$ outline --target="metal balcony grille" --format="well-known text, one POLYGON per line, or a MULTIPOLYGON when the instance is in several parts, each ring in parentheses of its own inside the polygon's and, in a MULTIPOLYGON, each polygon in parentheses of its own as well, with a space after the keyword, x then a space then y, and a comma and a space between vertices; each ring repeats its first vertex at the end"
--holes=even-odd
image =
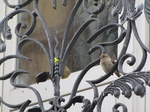
MULTIPOLYGON (((0 39, 0 52, 2 53, 6 51, 7 45, 4 43, 9 39, 13 38, 11 32, 8 22, 15 16, 26 13, 31 18, 31 22, 27 30, 26 28, 27 24, 24 23, 24 21, 18 23, 15 28, 15 34, 18 38, 17 53, 14 55, 10 55, 0 58, 0 65, 6 61, 13 58, 18 59, 23 59, 27 61, 33 60, 22 54, 21 50, 22 50, 24 45, 28 42, 32 42, 39 46, 41 50, 45 53, 49 67, 49 71, 43 71, 37 74, 35 79, 37 83, 41 83, 47 81, 47 80, 52 82, 54 91, 54 98, 50 100, 50 108, 47 110, 44 108, 43 103, 41 96, 37 90, 33 87, 27 84, 16 83, 16 78, 22 74, 28 73, 28 71, 21 69, 17 69, 6 74, 0 78, 1 81, 10 80, 11 85, 17 88, 25 88, 29 89, 33 91, 38 101, 38 107, 33 107, 27 110, 29 112, 66 112, 73 105, 71 104, 82 103, 83 105, 82 112, 92 112, 97 105, 97 112, 101 112, 101 106, 105 98, 109 94, 114 95, 117 99, 121 93, 127 98, 131 97, 134 91, 135 95, 143 97, 146 91, 144 84, 150 85, 150 72, 146 71, 141 71, 145 65, 147 58, 148 53, 150 53, 150 49, 145 46, 140 37, 137 30, 136 21, 141 15, 144 11, 146 18, 147 22, 150 23, 150 0, 145 0, 143 4, 136 6, 136 0, 77 0, 72 8, 67 20, 67 24, 65 26, 61 44, 58 38, 58 30, 56 29, 55 38, 52 38, 51 33, 49 27, 41 13, 39 9, 40 4, 40 0, 27 0, 22 2, 15 5, 10 3, 6 0, 3 0, 6 5, 14 10, 1 20, 0 25, 0 32, 2 35, 0 39), (82 69, 75 82, 71 93, 69 101, 66 102, 64 98, 60 96, 60 79, 64 77, 65 79, 70 73, 69 69, 66 66, 69 56, 75 44, 82 34, 86 28, 87 28, 94 22, 101 23, 105 20, 100 20, 99 17, 104 15, 101 14, 105 9, 109 9, 111 18, 118 17, 117 22, 107 24, 103 26, 97 28, 87 39, 86 44, 92 43, 96 39, 103 33, 111 29, 116 28, 119 35, 110 41, 104 41, 98 42, 91 47, 86 55, 93 54, 99 51, 99 56, 93 60, 92 60, 82 69), (76 95, 79 86, 83 78, 90 69, 96 65, 103 62, 101 56, 109 54, 105 47, 116 46, 123 41, 123 45, 120 51, 115 63, 112 63, 113 65, 110 70, 105 71, 107 74, 101 74, 101 77, 95 80, 86 81, 90 84, 94 94, 93 101, 86 99, 81 95, 76 95), (131 59, 126 63, 132 67, 136 61, 136 57, 132 54, 127 52, 130 42, 131 38, 135 38, 139 44, 141 48, 142 52, 142 58, 138 66, 132 72, 124 71, 123 66, 126 60, 131 59), (69 41, 69 33, 74 20, 75 20, 76 14, 79 9, 82 11, 79 13, 85 13, 89 16, 76 31, 71 37, 69 41), (35 38, 30 37, 35 30, 38 21, 40 21, 44 29, 47 46, 35 38), (116 80, 111 83, 105 88, 103 92, 99 93, 97 85, 110 78, 113 73, 116 73, 117 70, 122 75, 116 80), (27 8, 30 4, 34 10, 31 11, 27 9, 27 8), (90 10, 90 6, 94 7, 94 10, 90 10), (21 32, 23 27, 26 31, 21 32), (65 101, 64 105, 60 104, 65 101), (65 71, 69 74, 64 74, 65 71), (134 37, 130 34, 133 33, 134 37), (58 46, 61 46, 59 50, 58 46), (120 33, 118 31, 119 29, 120 33)), ((5 102, 1 97, 0 99, 1 103, 11 108, 17 109, 21 112, 24 112, 25 110, 31 103, 30 99, 22 103, 17 105, 9 104, 9 102, 5 102)), ((116 103, 113 108, 113 112, 116 112, 119 107, 123 107, 123 112, 127 112, 127 107, 121 103, 116 103)), ((58 0, 52 0, 52 6, 48 6, 54 8, 55 11, 58 7, 58 0)), ((65 7, 69 5, 67 0, 62 0, 62 6, 65 7)), ((107 35, 112 35, 109 31, 107 35)), ((39 34, 36 38, 40 38, 39 34)), ((47 12, 48 15, 48 9, 47 12)))

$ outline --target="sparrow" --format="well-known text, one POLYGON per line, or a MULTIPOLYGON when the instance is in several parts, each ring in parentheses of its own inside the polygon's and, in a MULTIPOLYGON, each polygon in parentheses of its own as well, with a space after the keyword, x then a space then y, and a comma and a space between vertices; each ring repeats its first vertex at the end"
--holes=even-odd
MULTIPOLYGON (((65 67, 64 72, 62 76, 59 78, 64 79, 65 79, 69 77, 71 73, 70 69, 66 66, 65 67)), ((54 63, 59 63, 61 61, 59 59, 55 57, 54 59, 54 63)))
POLYGON ((65 69, 63 75, 62 74, 61 79, 65 79, 68 78, 71 73, 70 69, 66 66, 65 65, 65 69))
MULTIPOLYGON (((105 73, 109 73, 114 65, 115 63, 115 61, 111 58, 110 58, 108 54, 102 54, 100 57, 100 64, 105 73)), ((115 72, 115 73, 119 78, 121 75, 117 69, 115 72)))

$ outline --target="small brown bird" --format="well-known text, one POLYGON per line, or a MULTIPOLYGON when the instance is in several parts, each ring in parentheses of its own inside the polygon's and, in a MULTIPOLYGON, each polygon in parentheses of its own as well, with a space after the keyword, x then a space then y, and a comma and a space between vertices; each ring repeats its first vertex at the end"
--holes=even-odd
MULTIPOLYGON (((111 58, 110 59, 109 55, 105 54, 102 54, 100 57, 100 64, 105 73, 109 73, 114 65, 115 61, 111 58)), ((115 73, 119 78, 121 75, 117 69, 115 72, 115 73)))
MULTIPOLYGON (((71 73, 70 69, 66 66, 65 67, 64 72, 62 76, 59 78, 64 79, 65 79, 69 77, 71 73)), ((54 59, 54 63, 60 62, 60 60, 59 59, 55 57, 54 59)))
POLYGON ((66 66, 65 67, 65 68, 63 76, 62 75, 61 79, 64 79, 68 78, 71 73, 70 69, 66 66))

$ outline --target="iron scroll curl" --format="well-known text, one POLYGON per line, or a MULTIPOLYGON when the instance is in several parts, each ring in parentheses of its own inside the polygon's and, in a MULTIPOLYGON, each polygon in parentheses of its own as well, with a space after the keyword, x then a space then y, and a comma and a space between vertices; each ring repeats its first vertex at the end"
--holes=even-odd
MULTIPOLYGON (((101 108, 103 101, 108 94, 114 95, 117 99, 121 94, 128 99, 132 96, 133 91, 135 95, 143 97, 146 92, 144 85, 144 83, 150 87, 150 72, 145 71, 141 71, 146 63, 150 49, 145 46, 141 40, 137 30, 136 21, 141 15, 144 9, 146 18, 149 24, 150 0, 145 0, 145 5, 141 4, 135 7, 135 0, 117 0, 117 2, 114 0, 77 0, 72 10, 67 22, 61 45, 60 53, 59 55, 58 48, 59 44, 58 35, 58 30, 56 33, 55 40, 53 40, 52 36, 43 16, 42 15, 39 10, 39 0, 27 0, 22 3, 18 3, 17 5, 10 4, 7 0, 4 0, 5 5, 15 10, 5 16, 5 18, 0 22, 0 33, 3 33, 3 38, 5 39, 0 38, 0 52, 5 52, 6 47, 4 41, 6 39, 11 39, 11 31, 8 22, 11 19, 21 13, 27 13, 31 18, 31 23, 28 29, 26 29, 26 25, 24 22, 20 22, 16 25, 15 29, 15 33, 17 37, 22 37, 17 47, 17 54, 13 55, 6 56, 0 59, 0 65, 6 61, 14 58, 23 59, 29 61, 33 61, 28 57, 24 56, 21 51, 25 44, 29 42, 33 42, 41 48, 46 56, 47 60, 49 64, 49 71, 44 71, 41 73, 37 74, 36 79, 37 83, 41 83, 46 81, 48 78, 52 82, 54 89, 54 98, 49 101, 50 105, 49 109, 45 109, 43 105, 42 97, 38 91, 34 88, 26 84, 19 84, 15 83, 15 78, 24 73, 29 74, 27 71, 19 69, 11 71, 0 78, 1 82, 10 79, 10 84, 17 88, 27 88, 31 90, 35 95, 39 106, 29 109, 28 112, 32 112, 36 110, 36 109, 42 112, 65 112, 74 104, 78 103, 82 103, 83 107, 82 112, 92 112, 97 105, 97 112, 101 112, 103 108, 101 108), (116 62, 110 72, 102 75, 101 77, 95 80, 88 80, 87 83, 89 83, 93 91, 93 100, 86 99, 81 95, 76 95, 79 87, 84 77, 91 68, 100 63, 100 58, 98 57, 85 66, 81 71, 76 80, 72 89, 70 97, 67 103, 64 98, 60 96, 60 79, 63 75, 65 68, 69 55, 75 44, 85 29, 95 22, 100 22, 99 18, 96 16, 101 14, 106 6, 111 12, 112 17, 120 16, 118 23, 110 23, 102 27, 97 29, 87 40, 87 44, 92 43, 96 38, 100 38, 101 34, 115 27, 120 30, 120 34, 113 40, 108 42, 99 42, 94 45, 89 49, 88 54, 94 54, 96 51, 100 51, 100 55, 107 52, 105 48, 107 46, 113 46, 118 45, 123 42, 122 48, 118 55, 116 62), (124 71, 123 66, 126 61, 129 66, 133 66, 136 61, 136 57, 132 54, 128 53, 128 50, 131 38, 133 38, 132 31, 142 51, 142 57, 139 65, 132 72, 124 71), (76 31, 69 42, 67 43, 69 37, 69 33, 77 12, 83 3, 83 11, 90 15, 90 16, 76 31), (48 48, 43 44, 39 41, 30 37, 30 34, 33 33, 37 22, 36 19, 38 18, 42 24, 44 30, 46 35, 45 37, 48 44, 48 48), (124 75, 111 83, 100 93, 98 90, 97 84, 99 84, 109 78, 117 70, 124 75), (33 12, 23 8, 28 5, 33 3, 33 12), (92 11, 87 7, 91 3, 97 10, 92 11), (21 28, 25 28, 26 32, 22 34, 20 32, 21 28), (126 23, 128 27, 124 27, 126 23), (57 44, 54 46, 54 42, 57 44), (62 101, 64 104, 62 105, 62 101)), ((7 103, 0 97, 0 102, 5 105, 11 108, 15 108, 20 110, 20 112, 24 112, 26 108, 30 105, 31 101, 29 100, 26 101, 17 105, 11 105, 7 103)), ((118 103, 114 105, 112 112, 116 112, 119 107, 123 107, 123 112, 127 112, 127 108, 123 103, 118 103)), ((57 9, 57 0, 52 0, 52 5, 54 9, 57 9)), ((68 2, 67 0, 62 0, 62 5, 66 6, 68 2)))

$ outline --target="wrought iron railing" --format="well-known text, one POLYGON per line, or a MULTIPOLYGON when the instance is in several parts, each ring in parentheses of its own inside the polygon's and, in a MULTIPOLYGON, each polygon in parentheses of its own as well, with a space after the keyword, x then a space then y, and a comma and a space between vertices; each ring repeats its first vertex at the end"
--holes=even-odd
MULTIPOLYGON (((0 76, 0 80, 5 81, 6 79, 10 79, 10 84, 17 88, 25 88, 29 89, 33 91, 38 100, 39 107, 35 107, 27 111, 32 112, 34 111, 39 112, 64 112, 68 110, 72 105, 76 103, 83 103, 83 112, 92 112, 97 105, 97 111, 101 112, 101 106, 105 97, 109 94, 113 95, 118 98, 120 95, 120 91, 125 97, 129 98, 132 96, 132 92, 139 96, 144 96, 146 91, 145 89, 144 82, 146 85, 150 85, 150 72, 145 72, 141 71, 145 64, 147 59, 147 54, 150 53, 150 49, 147 48, 141 40, 138 33, 136 24, 136 20, 142 13, 144 8, 145 15, 149 24, 150 22, 150 0, 145 0, 145 3, 140 5, 136 7, 135 4, 136 0, 92 0, 93 5, 98 6, 97 10, 91 11, 89 10, 87 5, 90 0, 77 0, 73 8, 69 18, 66 26, 61 48, 60 55, 57 50, 58 45, 53 46, 53 41, 48 27, 38 8, 39 0, 27 0, 20 4, 14 5, 9 4, 8 0, 3 0, 6 5, 14 10, 3 19, 0 23, 0 33, 2 33, 4 39, 0 38, 0 51, 4 52, 7 46, 4 42, 5 39, 11 39, 12 34, 9 26, 8 21, 18 14, 23 12, 27 13, 31 16, 32 20, 31 24, 29 28, 25 33, 21 34, 19 30, 23 27, 23 23, 19 22, 16 26, 15 32, 16 36, 21 37, 20 41, 17 48, 17 55, 12 55, 6 56, 0 59, 0 64, 4 63, 5 61, 13 58, 17 58, 21 59, 30 60, 30 59, 22 54, 21 50, 24 44, 29 41, 36 43, 43 50, 47 57, 50 68, 50 72, 43 71, 43 72, 37 75, 36 79, 37 83, 46 81, 47 79, 51 80, 54 86, 54 98, 50 102, 50 109, 45 110, 42 99, 39 93, 36 89, 29 85, 23 84, 19 84, 15 82, 16 77, 24 73, 28 73, 27 71, 20 69, 15 70, 1 77, 0 76), (76 95, 79 86, 83 78, 86 74, 89 69, 98 64, 102 59, 98 58, 93 61, 86 66, 81 72, 76 80, 68 102, 64 105, 60 104, 66 100, 60 96, 60 77, 62 77, 64 72, 68 57, 74 45, 81 34, 92 22, 99 21, 99 17, 98 19, 96 15, 101 14, 105 7, 111 8, 112 17, 116 16, 120 16, 118 23, 111 23, 104 26, 100 28, 90 36, 87 42, 90 43, 95 39, 102 33, 109 29, 115 27, 120 28, 120 35, 114 40, 110 42, 101 42, 95 45, 90 49, 88 53, 90 54, 97 50, 101 51, 101 55, 106 54, 105 46, 110 46, 117 45, 123 41, 124 43, 121 52, 118 52, 119 56, 114 64, 108 72, 97 80, 89 81, 87 82, 92 86, 94 93, 94 97, 92 102, 88 99, 84 99, 84 96, 76 95), (135 37, 141 48, 143 53, 141 62, 137 68, 132 72, 124 71, 123 68, 124 63, 129 57, 132 60, 127 62, 130 66, 135 65, 136 57, 132 54, 127 53, 132 31, 135 37), (68 35, 75 16, 82 3, 83 5, 83 10, 92 17, 84 23, 75 33, 72 37, 70 42, 67 45, 68 35), (40 42, 37 40, 29 37, 32 32, 33 32, 36 25, 36 20, 38 17, 41 22, 45 32, 48 44, 48 49, 40 42), (99 94, 96 84, 98 84, 109 78, 117 69, 122 75, 122 76, 107 86, 101 94, 99 94), (26 6, 30 4, 33 4, 33 10, 32 12, 24 8, 26 6), (124 24, 127 24, 127 27, 124 27, 124 24)), ((1 103, 11 108, 19 109, 20 112, 24 112, 26 108, 30 105, 31 101, 29 100, 17 105, 11 105, 7 103, 0 98, 1 103)), ((127 112, 127 108, 123 103, 118 103, 113 107, 113 111, 116 112, 119 107, 123 107, 123 112, 127 112)), ((57 0, 52 0, 53 8, 56 9, 57 4, 57 0)), ((67 6, 67 0, 62 0, 62 5, 67 6)), ((56 39, 56 43, 58 43, 58 39, 56 39)))

